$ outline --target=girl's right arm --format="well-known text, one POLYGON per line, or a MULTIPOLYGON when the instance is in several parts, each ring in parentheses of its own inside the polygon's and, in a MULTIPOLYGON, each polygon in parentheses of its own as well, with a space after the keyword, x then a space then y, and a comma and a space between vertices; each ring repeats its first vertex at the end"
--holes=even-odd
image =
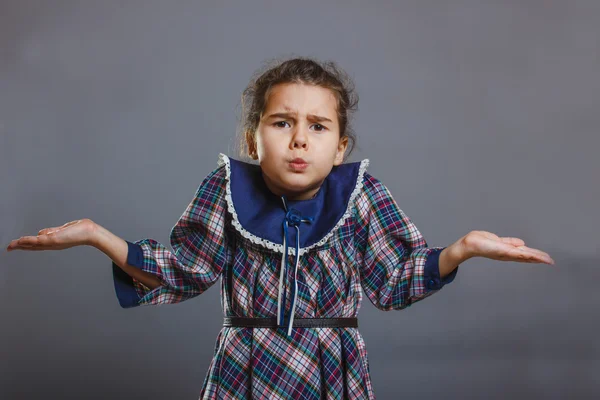
POLYGON ((216 169, 203 180, 188 206, 172 229, 169 237, 172 250, 155 240, 148 238, 133 242, 125 241, 89 219, 84 219, 70 222, 60 227, 43 229, 35 236, 26 236, 11 242, 7 250, 59 250, 81 245, 87 245, 96 247, 112 259, 112 269, 116 294, 120 305, 124 308, 146 305, 172 304, 188 300, 201 294, 217 282, 226 266, 230 263, 232 254, 227 238, 225 224, 227 208, 226 197, 227 173, 224 164, 216 169))
POLYGON ((87 245, 95 247, 112 259, 114 263, 130 276, 141 282, 152 290, 161 285, 160 281, 153 275, 127 263, 128 249, 127 242, 93 221, 86 218, 69 222, 59 227, 46 228, 39 231, 37 236, 25 236, 12 241, 7 248, 7 251, 22 250, 40 251, 45 250, 61 250, 77 246, 87 245))

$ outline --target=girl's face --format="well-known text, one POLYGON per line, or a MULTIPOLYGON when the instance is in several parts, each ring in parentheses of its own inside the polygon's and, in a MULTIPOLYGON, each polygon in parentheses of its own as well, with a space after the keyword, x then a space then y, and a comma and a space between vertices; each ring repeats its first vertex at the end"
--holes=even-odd
POLYGON ((318 191, 322 183, 334 166, 341 165, 348 141, 346 137, 340 138, 338 120, 336 110, 336 99, 331 91, 319 86, 291 83, 273 86, 255 134, 255 141, 250 135, 246 136, 250 155, 259 161, 267 187, 276 195, 286 195, 291 200, 311 199, 318 191))

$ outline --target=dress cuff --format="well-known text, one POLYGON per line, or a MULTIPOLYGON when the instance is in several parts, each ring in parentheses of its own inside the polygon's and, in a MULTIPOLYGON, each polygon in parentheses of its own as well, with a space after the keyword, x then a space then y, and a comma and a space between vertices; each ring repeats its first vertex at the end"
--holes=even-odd
POLYGON ((132 266, 141 267, 143 266, 144 256, 142 248, 139 244, 132 243, 126 240, 128 246, 127 263, 132 266))
POLYGON ((446 248, 442 248, 438 249, 433 249, 427 258, 424 269, 424 279, 427 290, 439 290, 445 285, 452 282, 455 278, 458 271, 458 267, 455 269, 448 275, 444 279, 440 278, 439 267, 439 259, 441 252, 446 248))
MULTIPOLYGON (((133 282, 133 278, 129 275, 113 262, 112 264, 114 285, 116 294, 120 305, 124 308, 131 308, 139 305, 140 296, 138 295, 133 282)), ((128 245, 127 264, 137 267, 142 267, 144 258, 142 249, 139 245, 126 241, 128 245)))

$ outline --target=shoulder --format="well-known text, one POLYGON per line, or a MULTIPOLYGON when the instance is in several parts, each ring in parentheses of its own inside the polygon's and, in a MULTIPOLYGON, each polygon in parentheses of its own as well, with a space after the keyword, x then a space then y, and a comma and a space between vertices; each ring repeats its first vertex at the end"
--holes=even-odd
POLYGON ((384 187, 383 183, 372 175, 366 172, 365 172, 363 176, 363 186, 366 192, 367 191, 374 191, 381 190, 383 186, 384 187))
POLYGON ((225 165, 220 165, 210 172, 203 180, 198 187, 197 192, 197 196, 204 192, 219 192, 223 191, 226 187, 227 179, 227 173, 225 165))
POLYGON ((194 198, 190 207, 192 207, 194 213, 207 216, 212 213, 223 212, 226 210, 226 187, 227 183, 226 176, 226 172, 224 166, 219 166, 213 170, 204 178, 195 191, 194 198))
POLYGON ((362 183, 362 189, 357 199, 358 203, 373 204, 387 199, 391 200, 392 198, 391 194, 386 186, 381 181, 370 174, 365 172, 363 176, 362 183))
POLYGON ((356 209, 356 219, 359 225, 363 225, 376 224, 382 226, 389 227, 394 226, 404 219, 404 214, 389 190, 382 181, 369 174, 365 174, 363 178, 363 187, 355 203, 356 209))
POLYGON ((223 184, 226 182, 227 178, 227 173, 226 166, 224 165, 219 165, 219 166, 211 171, 205 178, 202 183, 204 184, 208 183, 217 184, 223 184))

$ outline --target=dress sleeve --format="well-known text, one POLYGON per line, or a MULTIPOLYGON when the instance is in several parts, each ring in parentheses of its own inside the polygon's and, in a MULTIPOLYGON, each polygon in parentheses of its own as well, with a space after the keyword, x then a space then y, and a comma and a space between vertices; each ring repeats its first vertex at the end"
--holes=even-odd
POLYGON ((220 167, 207 176, 196 191, 194 198, 172 229, 170 235, 170 241, 173 253, 160 243, 152 239, 144 239, 133 242, 127 241, 128 247, 127 263, 153 275, 161 281, 162 285, 152 289, 127 274, 113 262, 113 277, 116 294, 122 308, 128 308, 143 305, 154 305, 178 303, 201 294, 217 281, 229 259, 229 254, 225 230, 225 216, 227 209, 225 197, 225 174, 224 167, 220 167))
POLYGON ((379 181, 368 174, 364 174, 363 189, 357 199, 356 207, 357 221, 355 244, 360 273, 361 285, 365 293, 376 308, 385 311, 403 309, 441 289, 444 285, 453 281, 457 273, 458 268, 441 280, 438 262, 440 254, 445 247, 429 247, 421 234, 413 223, 398 206, 386 187, 379 181))

